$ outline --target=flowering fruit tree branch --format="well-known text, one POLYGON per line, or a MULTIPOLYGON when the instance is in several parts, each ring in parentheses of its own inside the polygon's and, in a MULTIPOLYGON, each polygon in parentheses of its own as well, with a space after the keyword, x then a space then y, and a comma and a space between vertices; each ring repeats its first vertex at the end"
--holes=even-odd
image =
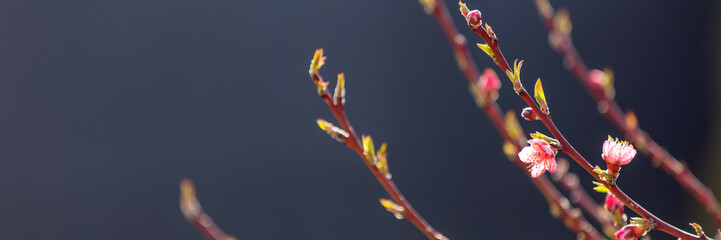
POLYGON ((569 70, 584 86, 599 106, 599 111, 615 125, 637 148, 650 157, 652 162, 674 178, 702 205, 715 222, 717 226, 721 226, 721 205, 710 189, 703 184, 699 179, 690 172, 687 166, 672 156, 669 152, 664 149, 639 127, 635 116, 631 111, 624 115, 619 105, 614 99, 613 79, 607 74, 598 70, 589 70, 585 63, 576 50, 570 37, 570 21, 566 11, 559 11, 557 14, 547 0, 533 0, 543 22, 548 29, 550 43, 556 51, 563 56, 569 70))
POLYGON ((466 19, 471 30, 483 39, 486 44, 479 44, 479 47, 490 56, 499 67, 507 74, 513 85, 515 91, 531 108, 535 118, 542 121, 546 127, 556 139, 545 140, 548 142, 553 142, 556 148, 572 157, 575 161, 598 181, 604 187, 626 206, 644 218, 644 223, 648 228, 662 231, 681 239, 709 239, 705 236, 697 236, 679 229, 657 217, 637 203, 627 195, 615 184, 615 180, 601 175, 570 143, 561 133, 551 118, 547 103, 543 91, 540 79, 536 82, 535 89, 535 97, 538 104, 530 97, 530 95, 520 82, 520 71, 523 61, 514 63, 513 69, 503 55, 499 47, 499 42, 497 37, 487 22, 484 28, 481 23, 481 13, 477 10, 470 11, 463 3, 459 2, 461 8, 461 12, 466 19))
MULTIPOLYGON (((517 155, 518 151, 526 141, 524 134, 513 113, 509 112, 505 121, 500 107, 495 100, 497 96, 497 90, 500 85, 498 78, 492 70, 486 70, 482 77, 467 47, 465 37, 459 33, 443 0, 420 0, 425 10, 435 18, 452 46, 457 63, 469 83, 471 91, 478 103, 497 129, 505 141, 504 150, 510 160, 525 170, 526 166, 517 155)), ((538 189, 551 206, 553 215, 561 218, 570 229, 587 239, 599 239, 603 238, 577 210, 573 208, 546 176, 534 178, 526 171, 525 171, 527 176, 538 189)), ((605 229, 612 228, 610 221, 606 218, 599 217, 595 209, 589 212, 605 229)), ((592 199, 588 198, 586 203, 593 203, 592 199)), ((582 191, 584 196, 589 196, 581 189, 577 189, 582 191)))
POLYGON ((316 86, 318 95, 325 101, 334 116, 341 126, 341 129, 324 120, 320 119, 317 121, 320 128, 324 130, 333 138, 343 143, 357 153, 374 176, 390 196, 392 200, 384 199, 380 199, 381 204, 398 219, 404 219, 410 222, 429 239, 434 240, 447 240, 447 238, 433 228, 412 206, 405 198, 391 179, 391 175, 388 170, 386 147, 385 143, 376 151, 372 140, 370 136, 363 136, 362 141, 355 132, 348 119, 344 110, 345 96, 345 79, 342 73, 338 75, 338 81, 333 95, 327 90, 328 82, 324 81, 318 70, 324 64, 325 58, 322 49, 317 49, 311 63, 309 73, 311 78, 316 86))

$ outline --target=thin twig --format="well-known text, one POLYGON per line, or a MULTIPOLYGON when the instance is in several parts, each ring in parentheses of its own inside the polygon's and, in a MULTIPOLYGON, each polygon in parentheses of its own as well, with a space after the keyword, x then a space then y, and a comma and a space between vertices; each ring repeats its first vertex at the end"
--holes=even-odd
POLYGON ((203 210, 199 202, 196 197, 195 189, 193 183, 190 179, 182 179, 180 186, 180 205, 181 211, 184 215, 187 221, 197 228, 208 240, 236 240, 236 238, 226 235, 203 210))
MULTIPOLYGON (((343 103, 339 101, 335 101, 327 89, 322 89, 319 93, 321 98, 323 99, 338 122, 347 135, 342 138, 345 145, 357 153, 374 176, 397 205, 402 206, 403 218, 411 223, 429 239, 433 240, 446 239, 442 234, 434 229, 412 206, 406 199, 391 179, 388 174, 383 173, 367 159, 361 140, 355 132, 345 112, 343 103)), ((311 71, 310 76, 316 86, 323 83, 323 79, 317 70, 311 71)), ((324 59, 321 48, 316 53, 317 56, 320 50, 320 59, 324 59)))
MULTIPOLYGON (((652 221, 656 225, 655 229, 665 232, 675 237, 683 239, 709 239, 697 236, 679 229, 657 217, 637 203, 627 195, 616 185, 603 180, 594 170, 593 166, 579 153, 561 133, 557 127, 553 122, 549 114, 545 114, 531 97, 525 88, 520 83, 520 77, 516 74, 511 81, 518 81, 514 85, 514 89, 519 96, 538 114, 538 117, 552 134, 558 141, 561 147, 561 151, 569 155, 582 167, 598 181, 602 183, 615 196, 627 207, 641 216, 652 221)), ((480 26, 476 27, 469 26, 473 32, 480 36, 486 43, 493 53, 495 63, 500 67, 502 71, 509 73, 514 73, 500 49, 498 45, 499 43, 497 38, 492 38, 486 28, 480 26)))
POLYGON ((688 167, 675 158, 657 143, 644 131, 636 124, 629 124, 622 110, 611 94, 606 94, 590 81, 590 72, 585 63, 576 50, 569 35, 559 31, 554 23, 555 12, 547 0, 534 0, 542 20, 549 31, 554 47, 564 58, 569 70, 583 85, 599 106, 599 111, 610 121, 642 152, 649 157, 655 166, 660 166, 666 173, 670 175, 704 207, 707 212, 713 219, 717 226, 721 226, 721 205, 711 190, 689 171, 688 167))
MULTIPOLYGON (((551 182, 545 175, 537 178, 532 178, 529 172, 525 170, 527 165, 519 160, 517 153, 512 155, 510 159, 525 171, 526 175, 537 188, 552 207, 563 221, 571 230, 583 236, 583 239, 603 239, 603 237, 583 216, 577 209, 571 207, 568 201, 551 182)), ((446 2, 442 0, 424 2, 424 6, 429 13, 433 15, 438 22, 452 47, 459 67, 472 87, 478 81, 480 74, 476 64, 471 56, 466 44, 465 37, 459 33, 451 18, 445 3, 446 2)), ((512 144, 516 150, 520 150, 525 139, 522 133, 512 137, 507 130, 507 129, 500 106, 494 101, 489 101, 481 107, 497 129, 505 141, 512 144)), ((605 227, 604 223, 600 217, 598 221, 605 227)))

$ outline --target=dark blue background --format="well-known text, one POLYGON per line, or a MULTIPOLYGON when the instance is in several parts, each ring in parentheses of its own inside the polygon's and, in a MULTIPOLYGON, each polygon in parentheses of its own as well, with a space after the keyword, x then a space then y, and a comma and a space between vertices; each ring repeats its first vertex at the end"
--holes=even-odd
MULTIPOLYGON (((452 239, 572 239, 576 237, 550 215, 547 205, 519 168, 505 160, 497 132, 474 103, 438 25, 416 1, 232 1, 228 0, 58 1, 0 1, 0 235, 4 239, 202 239, 201 235, 182 218, 177 201, 179 179, 194 178, 202 204, 224 230, 240 239, 423 239, 412 225, 395 219, 376 202, 386 195, 355 154, 320 131, 314 122, 317 117, 333 120, 306 73, 314 49, 324 47, 329 60, 321 72, 331 81, 341 70, 347 76, 347 111, 358 132, 372 135, 377 142, 388 141, 390 167, 397 185, 432 225, 452 239)), ((709 142, 713 114, 721 109, 710 101, 715 93, 711 79, 713 34, 718 28, 712 17, 720 13, 714 1, 553 1, 553 5, 569 7, 574 25, 573 39, 591 67, 616 69, 618 100, 625 109, 635 109, 642 127, 680 159, 688 161, 696 172, 703 170, 708 148, 719 145, 709 142)), ((602 140, 619 134, 596 110, 595 105, 563 66, 560 57, 548 47, 546 31, 530 1, 468 1, 469 7, 483 10, 483 20, 492 24, 508 59, 525 59, 522 77, 527 86, 541 76, 556 123, 580 151, 598 164, 602 140)), ((705 215, 691 214, 694 203, 673 180, 652 166, 643 156, 624 168, 620 183, 633 198, 664 219, 689 231, 688 222, 702 220, 705 215)), ((520 110, 523 106, 504 80, 499 103, 506 109, 520 110)), ((493 63, 476 48, 473 53, 481 69, 493 63)), ((523 123, 527 131, 548 132, 538 123, 523 123)), ((471 43, 481 41, 462 28, 471 43)), ((590 178, 583 176, 583 187, 591 188, 590 178)), ((463 24, 462 16, 455 15, 456 23, 463 24)), ((447 3, 455 14, 455 1, 447 3)), ((672 239, 662 233, 653 238, 672 239)))

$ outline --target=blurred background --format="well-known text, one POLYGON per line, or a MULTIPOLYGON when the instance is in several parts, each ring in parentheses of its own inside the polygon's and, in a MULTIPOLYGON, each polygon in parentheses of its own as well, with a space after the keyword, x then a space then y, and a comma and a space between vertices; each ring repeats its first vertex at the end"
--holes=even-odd
MULTIPOLYGON (((306 71, 315 48, 325 48, 328 59, 321 73, 333 83, 337 72, 345 72, 347 80, 347 112, 357 131, 389 143, 389 163, 394 180, 416 209, 437 229, 452 239, 574 239, 575 235, 550 216, 547 204, 518 167, 505 159, 499 135, 474 102, 438 24, 414 1, 238 1, 220 0, 32 1, 0 1, 0 216, 0 237, 7 239, 203 239, 199 232, 187 223, 178 209, 178 182, 185 177, 194 179, 202 206, 226 232, 241 239, 424 239, 410 223, 397 220, 376 202, 387 195, 352 151, 328 137, 315 123, 316 118, 334 119, 318 96, 306 71)), ((625 109, 634 109, 643 128, 708 184, 714 182, 719 197, 721 125, 719 1, 582 1, 558 0, 551 4, 569 9, 574 26, 572 37, 590 67, 615 69, 618 102, 625 109)), ((541 76, 555 121, 570 141, 595 164, 600 164, 601 145, 608 135, 622 137, 596 110, 594 102, 562 65, 561 59, 548 45, 546 32, 531 1, 468 1, 470 8, 479 8, 498 35, 507 59, 525 59, 522 76, 525 83, 541 76)), ((618 180, 626 192, 648 209, 674 225, 690 230, 687 222, 701 222, 709 234, 714 228, 692 198, 671 178, 639 155, 618 180)), ((524 105, 504 79, 499 102, 506 110, 519 111, 524 105)), ((482 69, 494 64, 476 48, 473 55, 482 69)), ((526 131, 547 132, 540 123, 523 122, 526 131)), ((591 179, 582 173, 582 186, 591 189, 591 179)), ((461 28, 471 44, 481 40, 461 28)), ((653 239, 673 239, 665 234, 652 233, 653 239)), ((456 24, 465 24, 461 15, 455 15, 456 24)), ((454 15, 456 2, 448 1, 454 15)), ((604 195, 591 193, 599 201, 604 195)))

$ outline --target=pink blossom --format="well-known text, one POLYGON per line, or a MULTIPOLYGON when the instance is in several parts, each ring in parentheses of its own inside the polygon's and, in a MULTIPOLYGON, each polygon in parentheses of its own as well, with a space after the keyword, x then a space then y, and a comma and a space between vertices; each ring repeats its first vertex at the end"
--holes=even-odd
POLYGON ((501 84, 499 78, 495 72, 490 68, 486 68, 483 73, 480 77, 479 80, 477 84, 479 88, 480 89, 485 92, 491 92, 496 91, 500 88, 501 84))
POLYGON ((639 225, 635 224, 630 224, 625 226, 614 234, 615 237, 619 240, 633 240, 645 235, 646 231, 643 230, 639 225))
POLYGON ((603 148, 602 153, 603 151, 602 157, 607 164, 611 167, 620 168, 620 166, 628 164, 635 156, 637 152, 632 145, 625 141, 620 141, 617 139, 613 139, 609 136, 607 141, 604 142, 603 148))
POLYGON ((522 162, 530 164, 528 167, 532 177, 535 178, 543 174, 547 169, 550 173, 554 173, 556 171, 557 165, 555 158, 557 151, 545 141, 538 139, 532 139, 527 141, 530 145, 523 148, 518 154, 518 156, 522 162))
POLYGON ((624 204, 619 200, 611 193, 609 191, 606 196, 604 204, 606 209, 611 213, 613 214, 615 211, 620 210, 620 214, 624 214, 624 204))

